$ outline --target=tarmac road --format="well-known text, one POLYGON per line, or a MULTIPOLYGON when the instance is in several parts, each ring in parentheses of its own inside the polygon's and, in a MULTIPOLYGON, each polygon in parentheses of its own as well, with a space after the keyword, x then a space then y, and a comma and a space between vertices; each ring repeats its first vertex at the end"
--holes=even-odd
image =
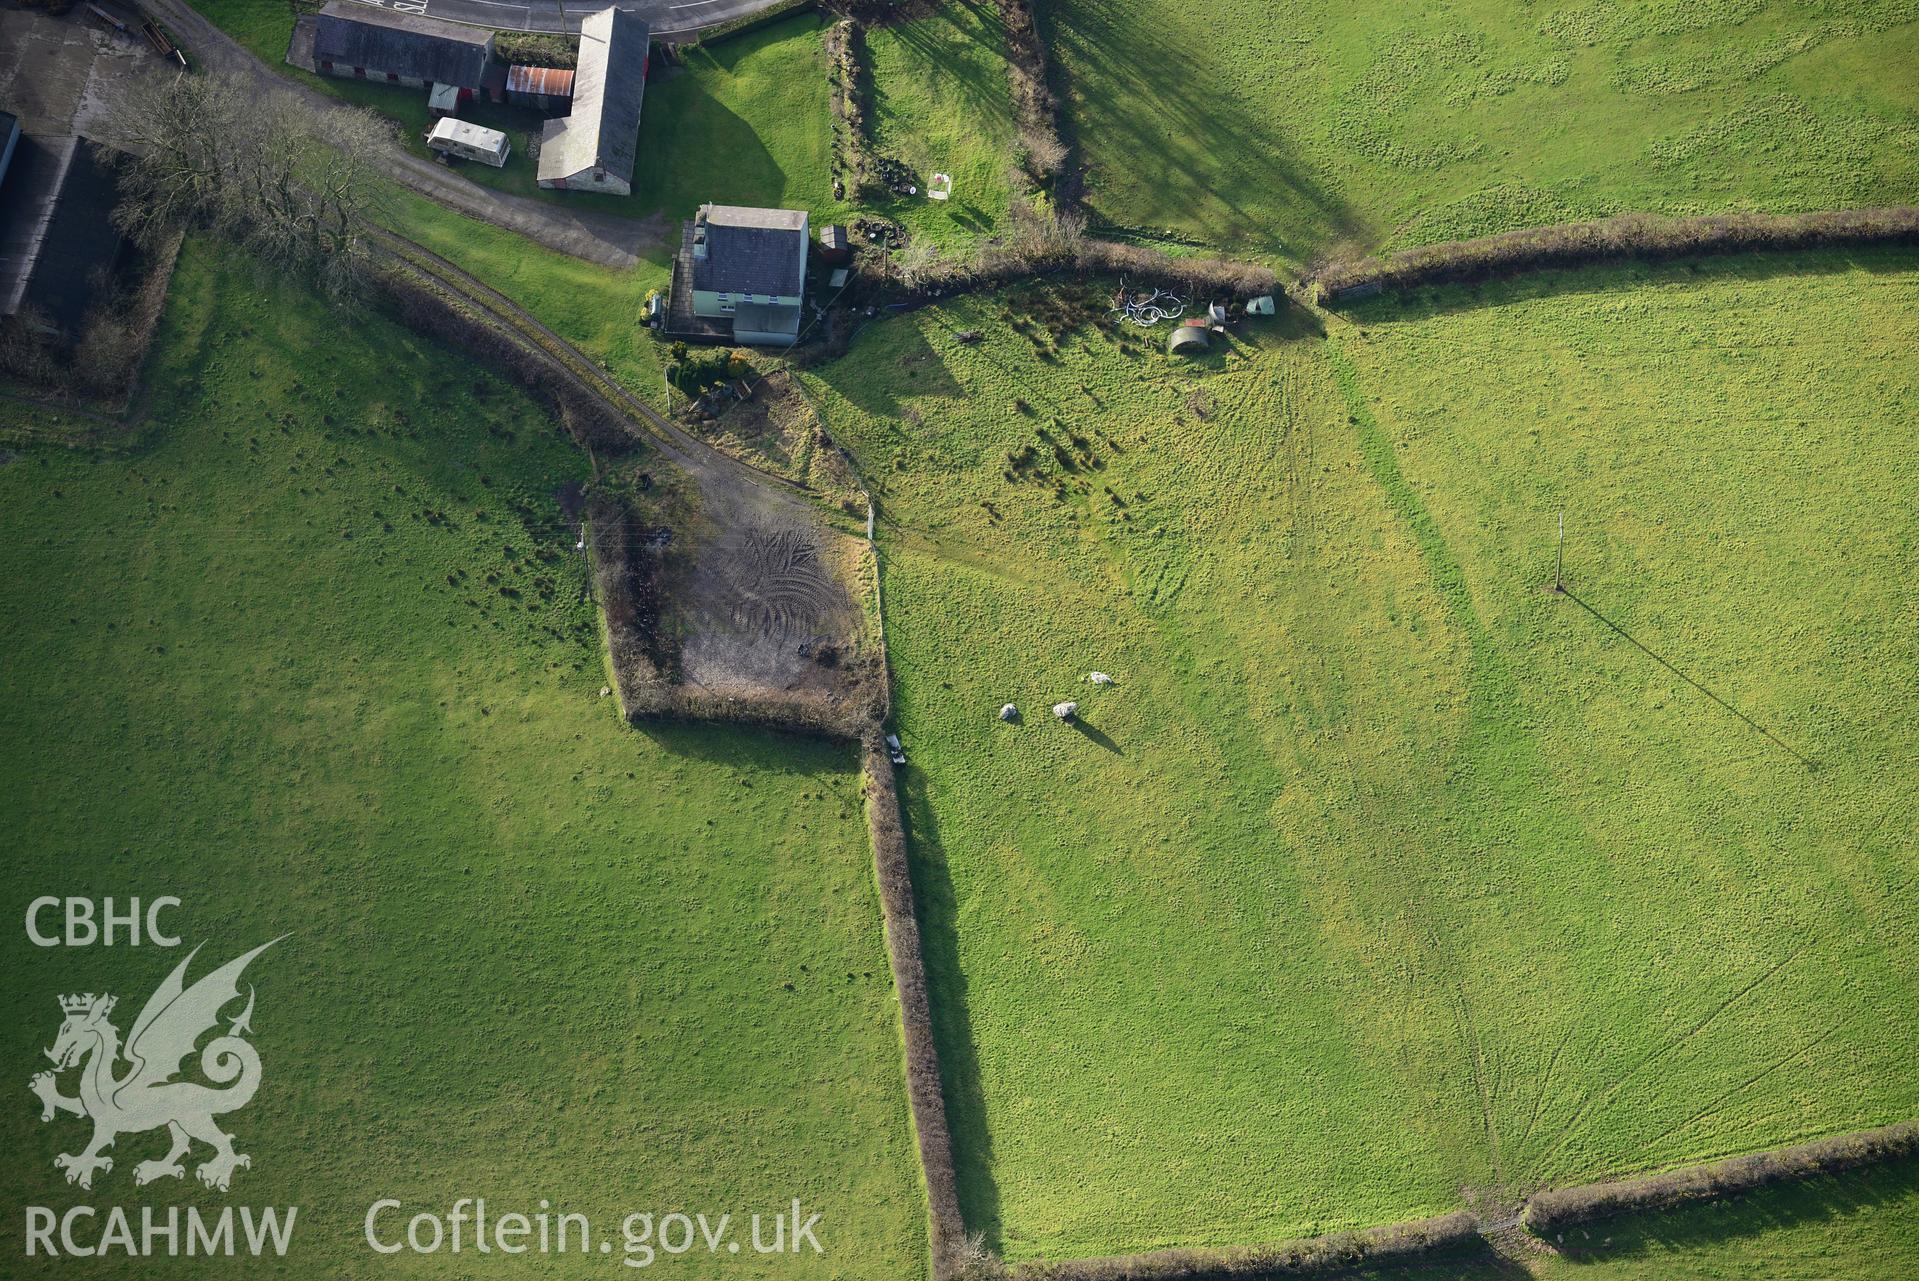
MULTIPOLYGON (((606 0, 484 0, 358 0, 400 12, 419 14, 450 21, 501 29, 540 32, 577 31, 581 17, 606 7, 606 0)), ((656 40, 689 37, 703 29, 759 12, 777 0, 611 0, 618 7, 646 19, 656 40)))

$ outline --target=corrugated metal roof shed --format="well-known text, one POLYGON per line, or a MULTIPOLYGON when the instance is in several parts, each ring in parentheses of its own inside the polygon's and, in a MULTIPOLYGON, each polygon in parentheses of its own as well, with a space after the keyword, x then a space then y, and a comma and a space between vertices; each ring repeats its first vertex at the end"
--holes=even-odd
POLYGON ((800 211, 709 205, 701 211, 706 224, 707 254, 693 264, 693 287, 698 291, 783 296, 799 296, 803 285, 807 216, 800 211))
POLYGON ((634 166, 646 79, 651 32, 646 22, 622 10, 609 8, 590 15, 582 21, 578 63, 573 81, 573 100, 570 115, 545 125, 537 174, 542 182, 563 179, 597 168, 629 184, 634 166))
POLYGON ((364 68, 369 75, 393 74, 412 79, 445 83, 476 90, 492 54, 493 34, 488 31, 346 0, 330 0, 316 16, 314 56, 317 63, 330 63, 336 68, 364 68))
POLYGON ((508 93, 525 94, 549 97, 572 97, 575 72, 570 69, 516 65, 509 67, 504 87, 508 93))

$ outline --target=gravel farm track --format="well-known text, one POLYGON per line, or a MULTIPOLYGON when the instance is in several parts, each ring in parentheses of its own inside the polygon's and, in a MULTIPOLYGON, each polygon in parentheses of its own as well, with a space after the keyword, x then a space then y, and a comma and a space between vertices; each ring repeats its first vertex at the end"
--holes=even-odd
POLYGON ((831 685, 831 674, 805 656, 818 644, 853 649, 865 626, 856 591, 836 568, 847 565, 855 536, 831 527, 805 486, 724 453, 691 434, 636 396, 520 305, 447 259, 395 233, 381 231, 375 237, 399 267, 433 290, 449 295, 507 333, 509 339, 555 369, 581 393, 599 404, 688 476, 700 493, 693 568, 679 602, 683 623, 682 677, 704 694, 746 702, 778 699, 831 685))

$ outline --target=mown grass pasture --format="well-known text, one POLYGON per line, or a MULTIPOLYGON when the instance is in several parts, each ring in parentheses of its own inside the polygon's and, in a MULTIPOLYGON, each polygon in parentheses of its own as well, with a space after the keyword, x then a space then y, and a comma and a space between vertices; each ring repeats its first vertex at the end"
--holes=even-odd
POLYGON ((1335 247, 1428 243, 1629 211, 1687 214, 1749 209, 1783 212, 1910 201, 1919 124, 1919 82, 1908 72, 1919 52, 1919 18, 1908 4, 1863 0, 1817 6, 1749 0, 1631 5, 1570 0, 1524 6, 1462 0, 1434 9, 1383 4, 1278 6, 1235 0, 1172 8, 1139 0, 1064 0, 1041 15, 1062 73, 1070 132, 1088 166, 1092 208, 1103 221, 1303 263, 1335 247))
MULTIPOLYGON (((444 1214, 458 1196, 485 1196, 494 1214, 552 1206, 588 1214, 615 1254, 486 1257, 483 1270, 505 1276, 605 1276, 621 1269, 620 1217, 632 1211, 770 1214, 796 1197, 821 1214, 825 1256, 660 1258, 676 1275, 900 1279, 924 1269, 925 1213, 901 1077, 899 1036, 853 750, 712 728, 629 729, 615 714, 565 495, 589 477, 586 458, 510 383, 370 313, 347 317, 197 241, 183 257, 151 367, 152 422, 141 437, 109 452, 13 445, 0 458, 0 626, 9 654, 0 672, 0 831, 10 873, 6 1070, 18 1093, 6 1112, 4 1198, 11 1206, 142 1206, 299 1205, 294 1245, 275 1276, 466 1276, 476 1255, 376 1256, 361 1237, 367 1207, 383 1196, 444 1214), (194 975, 285 932, 248 973, 264 1083, 251 1105, 222 1119, 252 1159, 227 1196, 168 1180, 136 1189, 132 1166, 164 1149, 164 1135, 123 1136, 90 1193, 64 1184, 51 1159, 84 1143, 84 1121, 43 1125, 25 1086, 58 1028, 62 992, 113 991, 122 1032, 183 953, 142 948, 40 949, 19 928, 31 897, 179 896, 169 924, 204 949, 194 975)), ((89 1264, 101 1276, 203 1276, 204 1259, 115 1257, 89 1264)), ((72 1263, 14 1256, 8 1276, 53 1275, 72 1263)))
POLYGON ((1912 1045, 1914 617, 1911 416, 1918 265, 1908 252, 1585 271, 1383 305, 1345 318, 1295 312, 1186 364, 1168 361, 1158 333, 1114 332, 1099 288, 1017 289, 888 320, 811 380, 828 427, 856 451, 881 499, 887 629, 907 753, 903 784, 968 1219, 1015 1260, 1268 1240, 1516 1200, 1533 1188, 1685 1163, 1899 1119, 1919 1111, 1912 1045), (1565 511, 1567 596, 1551 593, 1558 512, 1565 511), (1067 698, 1080 704, 1071 727, 1048 712, 1067 698))

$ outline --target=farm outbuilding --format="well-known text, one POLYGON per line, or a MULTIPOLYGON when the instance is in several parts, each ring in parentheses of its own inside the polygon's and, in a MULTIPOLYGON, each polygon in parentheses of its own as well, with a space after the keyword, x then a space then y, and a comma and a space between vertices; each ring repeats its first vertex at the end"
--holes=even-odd
POLYGON ((489 31, 347 0, 330 0, 315 17, 313 59, 318 72, 336 77, 371 80, 419 88, 440 85, 454 86, 463 102, 480 89, 493 55, 494 34, 489 31))
POLYGON ((498 168, 503 167, 510 152, 510 142, 504 133, 452 118, 443 118, 436 121, 426 138, 427 147, 445 154, 478 161, 498 168))
POLYGON ((20 131, 10 115, 0 119, 0 126, 13 141, 0 191, 0 318, 26 312, 33 317, 33 328, 47 336, 74 335, 82 329, 88 311, 109 293, 108 279, 125 249, 125 240, 110 218, 119 190, 111 167, 90 141, 75 135, 37 136, 20 131))
POLYGON ((852 249, 846 226, 838 224, 833 224, 823 227, 819 234, 819 257, 822 262, 831 265, 842 265, 851 261, 852 249))
POLYGON ((571 113, 566 117, 548 121, 544 127, 538 165, 538 185, 548 188, 630 194, 650 51, 650 30, 646 22, 622 10, 609 8, 587 16, 582 22, 579 62, 572 81, 571 113))
POLYGON ((1210 338, 1205 328, 1197 324, 1184 324, 1177 327, 1168 339, 1167 348, 1168 353, 1173 355, 1192 354, 1207 350, 1210 346, 1210 338))
POLYGON ((575 72, 571 69, 517 65, 512 65, 507 70, 505 89, 507 100, 512 104, 544 111, 566 109, 573 100, 575 72))

